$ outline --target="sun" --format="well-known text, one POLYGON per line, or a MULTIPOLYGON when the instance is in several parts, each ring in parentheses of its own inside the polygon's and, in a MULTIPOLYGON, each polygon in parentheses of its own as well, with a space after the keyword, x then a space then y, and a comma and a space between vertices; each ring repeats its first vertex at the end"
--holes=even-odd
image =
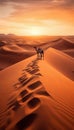
POLYGON ((42 29, 38 27, 32 27, 31 29, 30 27, 29 34, 32 36, 38 36, 42 35, 42 29))

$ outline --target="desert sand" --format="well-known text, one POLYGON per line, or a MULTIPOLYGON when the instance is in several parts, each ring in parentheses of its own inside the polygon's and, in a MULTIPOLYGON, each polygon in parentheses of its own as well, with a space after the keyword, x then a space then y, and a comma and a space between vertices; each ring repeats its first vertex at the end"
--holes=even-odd
POLYGON ((2 70, 14 64, 27 58, 36 54, 36 53, 33 47, 36 46, 38 46, 44 49, 45 50, 51 47, 52 48, 54 48, 61 51, 65 53, 71 57, 74 58, 74 42, 70 40, 67 38, 58 38, 60 37, 56 38, 54 37, 52 38, 48 38, 48 40, 44 40, 44 37, 42 41, 42 38, 41 41, 38 40, 34 42, 33 40, 28 40, 26 41, 21 39, 21 41, 18 37, 18 40, 16 36, 14 40, 12 37, 9 37, 9 40, 8 37, 7 37, 2 38, 4 39, 0 38, 1 42, 0 40, 0 70, 2 70), (6 41, 5 39, 6 38, 6 41))
MULTIPOLYGON (((73 121, 74 117, 73 118, 74 111, 73 113, 74 105, 74 59, 72 53, 71 55, 63 52, 63 50, 69 50, 73 48, 73 44, 72 42, 72 46, 69 47, 64 49, 65 42, 64 42, 62 50, 55 48, 55 44, 56 46, 57 47, 59 43, 54 44, 56 43, 55 42, 55 40, 52 47, 51 46, 51 42, 45 44, 44 42, 41 46, 44 50, 45 54, 44 55, 44 60, 42 59, 37 58, 36 52, 35 51, 32 47, 28 45, 24 45, 24 47, 19 44, 20 45, 5 45, 1 47, 0 51, 2 55, 0 54, 5 57, 6 53, 8 57, 12 57, 10 56, 10 52, 13 58, 14 56, 16 60, 16 64, 13 64, 8 61, 6 61, 3 57, 0 61, 1 62, 2 62, 1 66, 4 65, 2 70, 0 72, 0 130, 60 130, 72 130, 74 129, 73 125, 73 121), (17 59, 16 55, 21 56, 22 53, 24 60, 17 63, 17 59), (27 51, 30 50, 29 52, 27 51)), ((58 39, 58 42, 62 41, 64 40, 58 39)), ((23 59, 22 58, 18 60, 18 61, 23 59)))

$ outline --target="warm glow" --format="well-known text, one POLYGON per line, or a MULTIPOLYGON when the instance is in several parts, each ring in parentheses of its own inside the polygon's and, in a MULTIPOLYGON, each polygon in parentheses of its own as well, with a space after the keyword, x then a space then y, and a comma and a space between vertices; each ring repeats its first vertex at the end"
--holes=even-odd
POLYGON ((0 33, 10 34, 23 35, 37 36, 46 35, 74 35, 74 12, 73 14, 74 7, 73 0, 0 0, 0 33))
POLYGON ((29 34, 29 35, 34 36, 44 35, 43 34, 41 28, 37 27, 33 27, 28 30, 29 34))

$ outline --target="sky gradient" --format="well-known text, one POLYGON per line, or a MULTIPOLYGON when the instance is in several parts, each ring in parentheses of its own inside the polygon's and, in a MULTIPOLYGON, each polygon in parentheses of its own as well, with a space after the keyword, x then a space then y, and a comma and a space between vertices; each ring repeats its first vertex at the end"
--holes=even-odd
POLYGON ((0 33, 6 33, 4 34, 13 33, 19 35, 74 35, 74 0, 0 0, 0 33))

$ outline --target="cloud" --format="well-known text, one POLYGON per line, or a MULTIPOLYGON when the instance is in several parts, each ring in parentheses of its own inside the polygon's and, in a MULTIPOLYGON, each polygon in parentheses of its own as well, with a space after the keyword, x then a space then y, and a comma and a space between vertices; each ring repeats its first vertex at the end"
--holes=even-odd
POLYGON ((42 27, 47 26, 47 28, 53 25, 51 23, 55 24, 55 26, 59 23, 57 22, 63 22, 66 26, 67 22, 69 25, 73 25, 72 24, 74 20, 73 14, 74 15, 72 10, 74 9, 74 0, 0 0, 0 23, 5 27, 6 25, 6 28, 13 28, 15 29, 16 25, 18 29, 19 27, 19 30, 24 27, 25 29, 27 25, 28 26, 44 26, 42 27), (5 20, 1 23, 1 19, 5 20), (15 27, 12 27, 14 26, 15 24, 15 27), (54 22, 55 20, 55 23, 54 22))
POLYGON ((73 2, 74 4, 73 0, 0 0, 0 2, 4 2, 4 3, 1 7, 0 11, 1 17, 6 18, 7 16, 7 20, 11 21, 15 21, 19 23, 28 23, 27 21, 29 21, 29 23, 36 23, 36 22, 39 18, 41 20, 44 19, 42 20, 47 19, 58 19, 66 21, 67 18, 68 23, 70 20, 70 22, 74 20, 73 17, 73 10, 72 12, 73 6, 73 2), (35 19, 36 21, 32 22, 34 21, 31 21, 31 19, 35 19))
POLYGON ((69 7, 74 6, 74 0, 0 0, 0 4, 4 4, 12 2, 15 3, 19 3, 17 4, 21 3, 26 4, 24 3, 31 4, 39 4, 42 3, 40 4, 44 3, 42 4, 46 3, 51 5, 49 6, 56 5, 65 7, 69 7))
POLYGON ((36 14, 37 16, 39 12, 39 17, 41 13, 41 15, 44 15, 46 12, 49 13, 49 11, 57 9, 58 10, 66 10, 71 12, 74 8, 74 0, 0 0, 0 17, 4 17, 8 16, 13 18, 13 17, 17 16, 16 17, 18 16, 18 18, 20 13, 20 16, 24 16, 28 17, 29 16, 30 18, 30 15, 33 16, 36 14))
MULTIPOLYGON (((35 18, 39 16, 39 18, 42 17, 40 18, 44 17, 43 18, 47 16, 49 19, 49 15, 51 12, 53 16, 54 15, 53 12, 53 10, 55 14, 55 10, 59 10, 60 13, 60 9, 63 13, 64 10, 69 12, 66 13, 72 12, 70 13, 72 13, 73 8, 74 10, 74 0, 0 0, 0 11, 1 17, 9 16, 11 20, 21 21, 20 18, 24 19, 25 18, 29 17, 29 18, 33 17, 35 18)), ((56 14, 57 16, 57 13, 56 14)))

